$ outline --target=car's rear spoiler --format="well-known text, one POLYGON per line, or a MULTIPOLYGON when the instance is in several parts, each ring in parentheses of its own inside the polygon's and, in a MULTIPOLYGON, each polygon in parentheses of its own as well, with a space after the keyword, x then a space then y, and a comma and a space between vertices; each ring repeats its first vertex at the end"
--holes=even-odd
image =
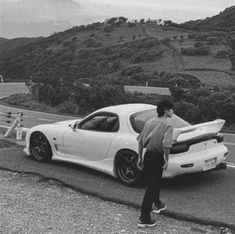
POLYGON ((218 119, 216 120, 200 124, 198 124, 181 128, 175 128, 174 130, 173 137, 173 141, 176 142, 186 141, 187 140, 200 137, 206 135, 211 134, 215 134, 219 132, 221 130, 225 123, 225 120, 221 119, 218 119))

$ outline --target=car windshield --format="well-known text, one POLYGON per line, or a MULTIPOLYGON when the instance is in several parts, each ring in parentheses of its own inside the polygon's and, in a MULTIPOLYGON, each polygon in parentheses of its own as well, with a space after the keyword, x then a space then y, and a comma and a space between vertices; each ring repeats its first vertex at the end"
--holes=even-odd
MULTIPOLYGON (((144 126, 147 121, 153 118, 158 118, 157 116, 156 109, 149 109, 151 110, 146 110, 137 112, 131 115, 130 118, 130 122, 132 126, 132 128, 136 131, 134 132, 140 133, 142 130, 144 126)), ((190 124, 176 115, 174 114, 172 117, 167 120, 172 124, 174 128, 180 128, 185 127, 190 125, 190 124)))

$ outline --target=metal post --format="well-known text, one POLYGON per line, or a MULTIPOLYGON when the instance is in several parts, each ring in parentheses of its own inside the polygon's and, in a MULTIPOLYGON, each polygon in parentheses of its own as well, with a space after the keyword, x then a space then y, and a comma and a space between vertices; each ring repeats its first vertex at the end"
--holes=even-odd
POLYGON ((13 122, 9 129, 8 130, 5 134, 4 137, 9 137, 9 136, 15 129, 19 121, 19 120, 17 117, 13 122))

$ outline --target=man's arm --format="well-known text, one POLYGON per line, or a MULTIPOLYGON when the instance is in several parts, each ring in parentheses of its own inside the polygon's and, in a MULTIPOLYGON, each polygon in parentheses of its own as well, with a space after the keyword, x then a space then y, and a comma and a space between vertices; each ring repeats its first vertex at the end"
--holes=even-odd
POLYGON ((143 161, 143 155, 142 157, 143 152, 143 148, 142 144, 139 143, 138 148, 138 150, 139 160, 143 161))
POLYGON ((139 143, 138 148, 138 158, 137 167, 141 170, 143 170, 143 147, 141 143, 139 143))
POLYGON ((170 153, 170 148, 163 148, 164 156, 165 163, 164 164, 163 169, 166 170, 168 166, 169 155, 170 153))
POLYGON ((162 144, 164 154, 164 158, 165 162, 163 169, 164 167, 164 170, 166 170, 168 166, 168 162, 169 158, 170 150, 172 148, 173 136, 173 126, 169 125, 168 127, 167 125, 166 131, 164 135, 163 141, 162 144))

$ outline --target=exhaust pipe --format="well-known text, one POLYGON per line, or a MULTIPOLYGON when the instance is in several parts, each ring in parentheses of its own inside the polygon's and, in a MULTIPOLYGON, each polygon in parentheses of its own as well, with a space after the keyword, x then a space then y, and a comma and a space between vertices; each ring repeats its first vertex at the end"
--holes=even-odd
POLYGON ((222 163, 218 164, 216 168, 217 170, 222 169, 227 169, 227 164, 225 163, 222 163))

